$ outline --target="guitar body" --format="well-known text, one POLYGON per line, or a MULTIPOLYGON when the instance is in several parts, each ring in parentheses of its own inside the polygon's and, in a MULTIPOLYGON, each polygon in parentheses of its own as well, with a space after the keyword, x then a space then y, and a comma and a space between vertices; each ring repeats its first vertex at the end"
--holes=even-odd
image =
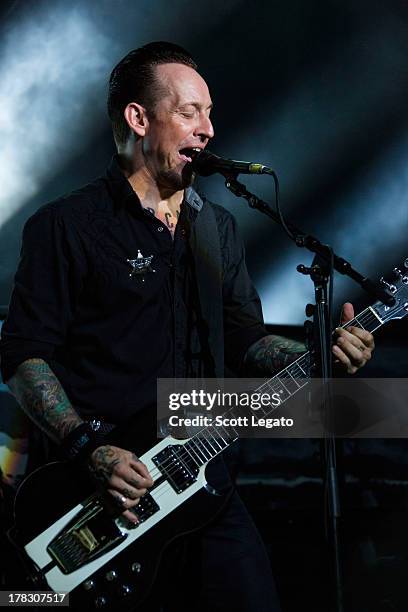
POLYGON ((158 475, 156 457, 175 450, 178 454, 186 442, 167 437, 140 457, 151 473, 156 473, 155 485, 134 509, 143 518, 138 526, 132 526, 116 512, 112 513, 95 493, 95 487, 85 473, 65 462, 55 462, 38 469, 25 479, 18 490, 15 503, 15 525, 10 532, 10 540, 17 546, 29 569, 37 589, 70 592, 70 607, 81 609, 108 609, 112 606, 119 610, 131 607, 135 609, 144 602, 151 590, 158 572, 163 553, 167 546, 184 535, 200 529, 213 520, 222 511, 232 492, 232 486, 221 493, 208 486, 205 477, 205 465, 199 468, 193 478, 187 473, 187 483, 181 480, 185 474, 185 465, 176 477, 176 466, 172 465, 169 479, 158 475))

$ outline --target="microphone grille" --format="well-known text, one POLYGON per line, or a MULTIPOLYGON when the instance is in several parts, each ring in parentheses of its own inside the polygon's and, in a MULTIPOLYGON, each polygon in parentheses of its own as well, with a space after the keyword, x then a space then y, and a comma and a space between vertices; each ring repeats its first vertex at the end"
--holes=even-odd
POLYGON ((213 162, 219 158, 208 150, 202 150, 193 158, 192 163, 193 168, 195 172, 202 176, 208 176, 215 173, 214 165, 213 162))

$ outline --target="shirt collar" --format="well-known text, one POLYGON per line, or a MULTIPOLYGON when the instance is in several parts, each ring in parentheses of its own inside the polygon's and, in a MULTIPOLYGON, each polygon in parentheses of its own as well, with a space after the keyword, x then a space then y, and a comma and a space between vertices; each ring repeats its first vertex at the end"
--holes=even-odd
MULTIPOLYGON (((140 200, 128 181, 121 168, 119 161, 119 155, 115 154, 112 158, 106 172, 106 177, 111 194, 114 200, 117 205, 128 205, 130 202, 134 210, 142 208, 140 200)), ((203 200, 192 187, 185 188, 184 200, 191 208, 197 211, 201 210, 203 206, 203 200)))

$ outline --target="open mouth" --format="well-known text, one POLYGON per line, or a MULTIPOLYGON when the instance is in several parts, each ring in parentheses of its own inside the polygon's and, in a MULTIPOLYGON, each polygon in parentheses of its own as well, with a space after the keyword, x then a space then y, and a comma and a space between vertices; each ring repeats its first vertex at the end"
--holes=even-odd
POLYGON ((194 158, 201 150, 200 148, 196 147, 190 148, 192 147, 188 147, 180 150, 179 153, 180 156, 183 161, 191 163, 194 158))

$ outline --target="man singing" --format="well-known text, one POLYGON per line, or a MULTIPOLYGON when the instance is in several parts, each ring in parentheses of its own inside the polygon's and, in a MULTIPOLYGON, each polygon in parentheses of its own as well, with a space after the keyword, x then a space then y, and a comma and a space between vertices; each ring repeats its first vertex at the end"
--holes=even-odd
MULTIPOLYGON (((39 209, 25 224, 21 255, 8 315, 2 331, 1 352, 3 377, 18 401, 35 424, 33 438, 44 437, 48 444, 32 445, 31 469, 56 457, 65 457, 90 470, 97 483, 122 507, 125 519, 137 524, 137 503, 153 484, 151 475, 136 454, 139 449, 111 445, 96 437, 92 419, 102 422, 99 434, 126 423, 137 414, 151 415, 151 423, 155 423, 156 378, 223 376, 224 364, 241 376, 247 372, 270 376, 303 353, 304 346, 288 339, 269 335, 264 326, 259 298, 249 278, 234 218, 224 209, 199 196, 193 188, 192 159, 215 135, 210 117, 212 102, 207 85, 190 55, 177 45, 158 41, 130 52, 113 70, 109 81, 108 109, 117 151, 105 175, 88 185, 39 209)), ((145 610, 232 610, 244 612, 278 612, 279 606, 266 552, 255 528, 236 492, 232 492, 222 512, 194 536, 181 539, 168 549, 168 573, 145 606, 145 610), (173 583, 171 565, 183 583, 173 583)), ((367 362, 374 347, 372 335, 361 329, 340 330, 333 350, 336 359, 352 374, 367 362)), ((233 490, 221 458, 210 463, 209 480, 233 490)), ((343 310, 343 321, 353 318, 353 307, 347 303, 343 310)), ((143 431, 135 431, 135 441, 143 439, 143 431)))

